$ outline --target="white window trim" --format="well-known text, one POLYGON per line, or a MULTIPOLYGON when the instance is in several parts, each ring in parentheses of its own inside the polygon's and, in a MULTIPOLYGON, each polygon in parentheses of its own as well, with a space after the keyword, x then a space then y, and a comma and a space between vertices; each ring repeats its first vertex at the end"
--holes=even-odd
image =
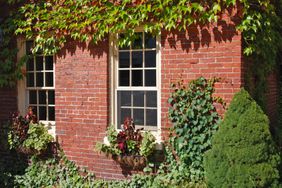
MULTIPOLYGON (((21 115, 25 115, 27 113, 27 109, 29 105, 28 97, 28 93, 26 85, 26 76, 24 76, 23 79, 17 81, 17 99, 18 109, 21 115)), ((17 46, 18 50, 17 57, 17 61, 18 61, 25 55, 26 51, 26 41, 23 37, 19 37, 18 39, 17 37, 17 46)), ((49 134, 51 134, 55 139, 56 137, 56 130, 55 121, 38 121, 41 123, 45 125, 48 129, 49 134)), ((54 69, 53 73, 54 75, 54 87, 44 87, 47 89, 55 89, 55 63, 53 67, 54 69)), ((26 72, 26 68, 24 65, 22 68, 23 73, 24 72, 26 72)))
MULTIPOLYGON (((113 126, 114 124, 117 131, 122 131, 119 129, 117 129, 117 122, 116 107, 117 103, 116 98, 117 95, 116 90, 118 83, 117 77, 118 63, 118 34, 111 34, 109 38, 109 62, 110 84, 110 89, 109 87, 110 95, 110 102, 111 106, 110 113, 110 121, 113 126)), ((157 90, 157 120, 158 122, 157 129, 150 132, 156 137, 157 144, 158 143, 162 143, 161 134, 161 36, 159 33, 156 37, 156 83, 157 87, 130 87, 130 90, 144 90, 142 89, 149 90, 157 90)), ((120 90, 124 89, 128 90, 128 87, 123 87, 119 86, 118 89, 120 90)), ((144 31, 141 27, 135 31, 138 32, 142 32, 144 31)))

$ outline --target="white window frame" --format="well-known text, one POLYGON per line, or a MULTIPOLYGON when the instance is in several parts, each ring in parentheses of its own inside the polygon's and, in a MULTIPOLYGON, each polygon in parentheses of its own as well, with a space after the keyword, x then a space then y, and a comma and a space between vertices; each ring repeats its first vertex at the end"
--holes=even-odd
MULTIPOLYGON (((121 90, 130 91, 157 91, 157 125, 156 129, 152 130, 150 130, 152 133, 156 138, 158 143, 162 142, 161 141, 161 49, 161 36, 159 33, 156 37, 156 87, 152 86, 147 87, 141 86, 135 86, 127 87, 118 86, 118 63, 119 58, 118 56, 119 52, 118 47, 118 34, 111 34, 109 38, 109 47, 110 45, 109 52, 110 56, 109 61, 110 82, 110 89, 111 109, 110 114, 111 120, 111 124, 115 125, 116 130, 119 131, 117 123, 117 89, 121 90)), ((141 28, 137 28, 135 32, 143 32, 145 31, 141 28)), ((144 79, 143 77, 143 81, 144 83, 144 79)))
MULTIPOLYGON (((27 109, 29 106, 29 99, 28 90, 46 89, 48 90, 52 89, 55 90, 55 56, 53 56, 53 63, 54 61, 53 70, 53 81, 54 87, 39 87, 27 88, 26 83, 26 77, 25 75, 21 81, 20 79, 17 83, 17 87, 18 97, 17 100, 19 113, 23 115, 27 113, 27 109)), ((20 37, 17 40, 17 47, 19 51, 18 50, 17 57, 17 61, 19 61, 25 54, 26 56, 26 41, 24 38, 20 37)), ((48 131, 54 138, 56 134, 55 135, 56 128, 55 126, 56 122, 54 121, 46 121, 40 120, 39 122, 43 124, 47 127, 48 127, 48 131)), ((25 64, 22 68, 22 71, 24 72, 28 71, 26 70, 26 66, 25 64)), ((37 100, 39 100, 38 97, 37 95, 37 100)), ((57 104, 54 104, 54 108, 56 105, 57 104)), ((43 80, 45 80, 44 77, 43 80)))

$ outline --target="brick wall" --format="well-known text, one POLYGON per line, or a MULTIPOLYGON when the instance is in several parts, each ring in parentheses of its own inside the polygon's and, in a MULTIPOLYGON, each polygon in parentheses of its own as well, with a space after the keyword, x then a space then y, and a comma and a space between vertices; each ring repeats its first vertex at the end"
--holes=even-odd
POLYGON ((95 143, 102 140, 105 135, 105 131, 106 127, 109 123, 109 86, 108 53, 109 49, 107 40, 96 46, 86 46, 75 43, 69 43, 60 55, 59 53, 56 63, 56 123, 56 131, 58 140, 69 159, 74 161, 79 165, 94 171, 96 176, 114 179, 122 178, 122 169, 113 161, 108 159, 104 156, 94 152, 95 143))
MULTIPOLYGON (((56 63, 56 130, 59 141, 69 159, 74 161, 82 167, 86 167, 94 172, 97 177, 111 179, 125 178, 129 173, 113 161, 93 151, 94 146, 97 141, 102 141, 105 134, 106 127, 109 123, 110 100, 109 95, 109 48, 107 39, 96 46, 86 46, 75 43, 69 43, 66 48, 58 55, 56 63)), ((217 27, 204 28, 193 26, 185 33, 174 32, 168 33, 162 31, 161 42, 161 122, 163 136, 166 136, 167 128, 171 126, 167 118, 168 107, 167 100, 171 91, 170 88, 170 83, 179 79, 183 79, 187 82, 200 76, 208 78, 214 77, 221 77, 222 81, 216 85, 216 93, 229 103, 234 93, 239 90, 242 83, 241 38, 235 31, 234 25, 219 22, 217 27)))
POLYGON ((13 112, 17 111, 17 92, 16 88, 0 88, 0 124, 8 120, 11 114, 11 112, 13 112))
POLYGON ((279 79, 277 71, 274 71, 270 73, 267 79, 267 84, 266 103, 266 111, 269 118, 272 126, 276 126, 278 122, 278 118, 279 92, 279 79))
MULTIPOLYGON (((194 27, 190 28, 190 32, 184 33, 162 33, 162 63, 162 124, 163 132, 165 133, 171 125, 167 117, 168 115, 168 107, 167 100, 170 94, 170 83, 182 79, 188 82, 201 76, 208 78, 217 77, 222 78, 220 82, 216 84, 216 95, 220 96, 228 103, 232 100, 233 94, 239 90, 242 84, 243 78, 242 72, 243 68, 241 58, 241 36, 235 33, 233 26, 225 27, 214 28, 213 29, 194 27)), ((223 108, 218 110, 223 114, 223 108)))

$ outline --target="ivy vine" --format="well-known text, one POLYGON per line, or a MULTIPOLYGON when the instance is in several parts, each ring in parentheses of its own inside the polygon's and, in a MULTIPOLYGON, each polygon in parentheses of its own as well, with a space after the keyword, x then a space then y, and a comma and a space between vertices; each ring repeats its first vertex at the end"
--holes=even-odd
MULTIPOLYGON (((142 26, 145 31, 156 35, 162 30, 170 31, 175 30, 184 31, 191 25, 214 23, 221 19, 222 13, 228 13, 228 10, 237 8, 240 20, 236 28, 243 33, 244 43, 244 53, 249 56, 252 55, 262 57, 261 62, 273 67, 276 55, 281 47, 282 38, 280 33, 282 25, 281 17, 278 13, 282 6, 281 0, 276 0, 272 1, 268 0, 228 0, 206 1, 182 0, 99 0, 95 1, 87 0, 50 0, 46 1, 40 0, 34 1, 10 0, 6 2, 16 6, 14 13, 0 22, 0 27, 3 31, 9 28, 9 32, 4 32, 4 38, 14 38, 13 34, 22 35, 29 39, 35 39, 35 45, 33 52, 42 50, 47 54, 53 54, 57 52, 70 40, 75 40, 84 42, 89 41, 96 43, 102 40, 110 33, 125 32, 125 38, 121 40, 120 45, 130 44, 134 36, 134 32, 138 26, 142 26)), ((0 71, 6 66, 13 71, 17 70, 12 63, 8 64, 4 62, 8 59, 13 59, 14 55, 6 54, 1 58, 0 71)), ((6 84, 7 82, 2 80, 13 80, 14 76, 0 78, 2 83, 6 84)), ((11 52, 10 46, 4 46, 4 48, 11 52)))

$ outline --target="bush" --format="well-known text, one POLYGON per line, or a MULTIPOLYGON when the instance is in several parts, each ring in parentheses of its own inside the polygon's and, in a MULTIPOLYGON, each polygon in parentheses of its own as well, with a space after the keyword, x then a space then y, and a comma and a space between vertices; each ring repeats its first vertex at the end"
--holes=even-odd
POLYGON ((235 95, 226 113, 224 120, 220 125, 219 131, 214 135, 212 143, 212 149, 205 154, 204 165, 206 172, 206 179, 208 186, 215 187, 274 187, 278 185, 279 173, 277 169, 280 159, 269 130, 269 120, 262 110, 244 89, 243 89, 235 95))

